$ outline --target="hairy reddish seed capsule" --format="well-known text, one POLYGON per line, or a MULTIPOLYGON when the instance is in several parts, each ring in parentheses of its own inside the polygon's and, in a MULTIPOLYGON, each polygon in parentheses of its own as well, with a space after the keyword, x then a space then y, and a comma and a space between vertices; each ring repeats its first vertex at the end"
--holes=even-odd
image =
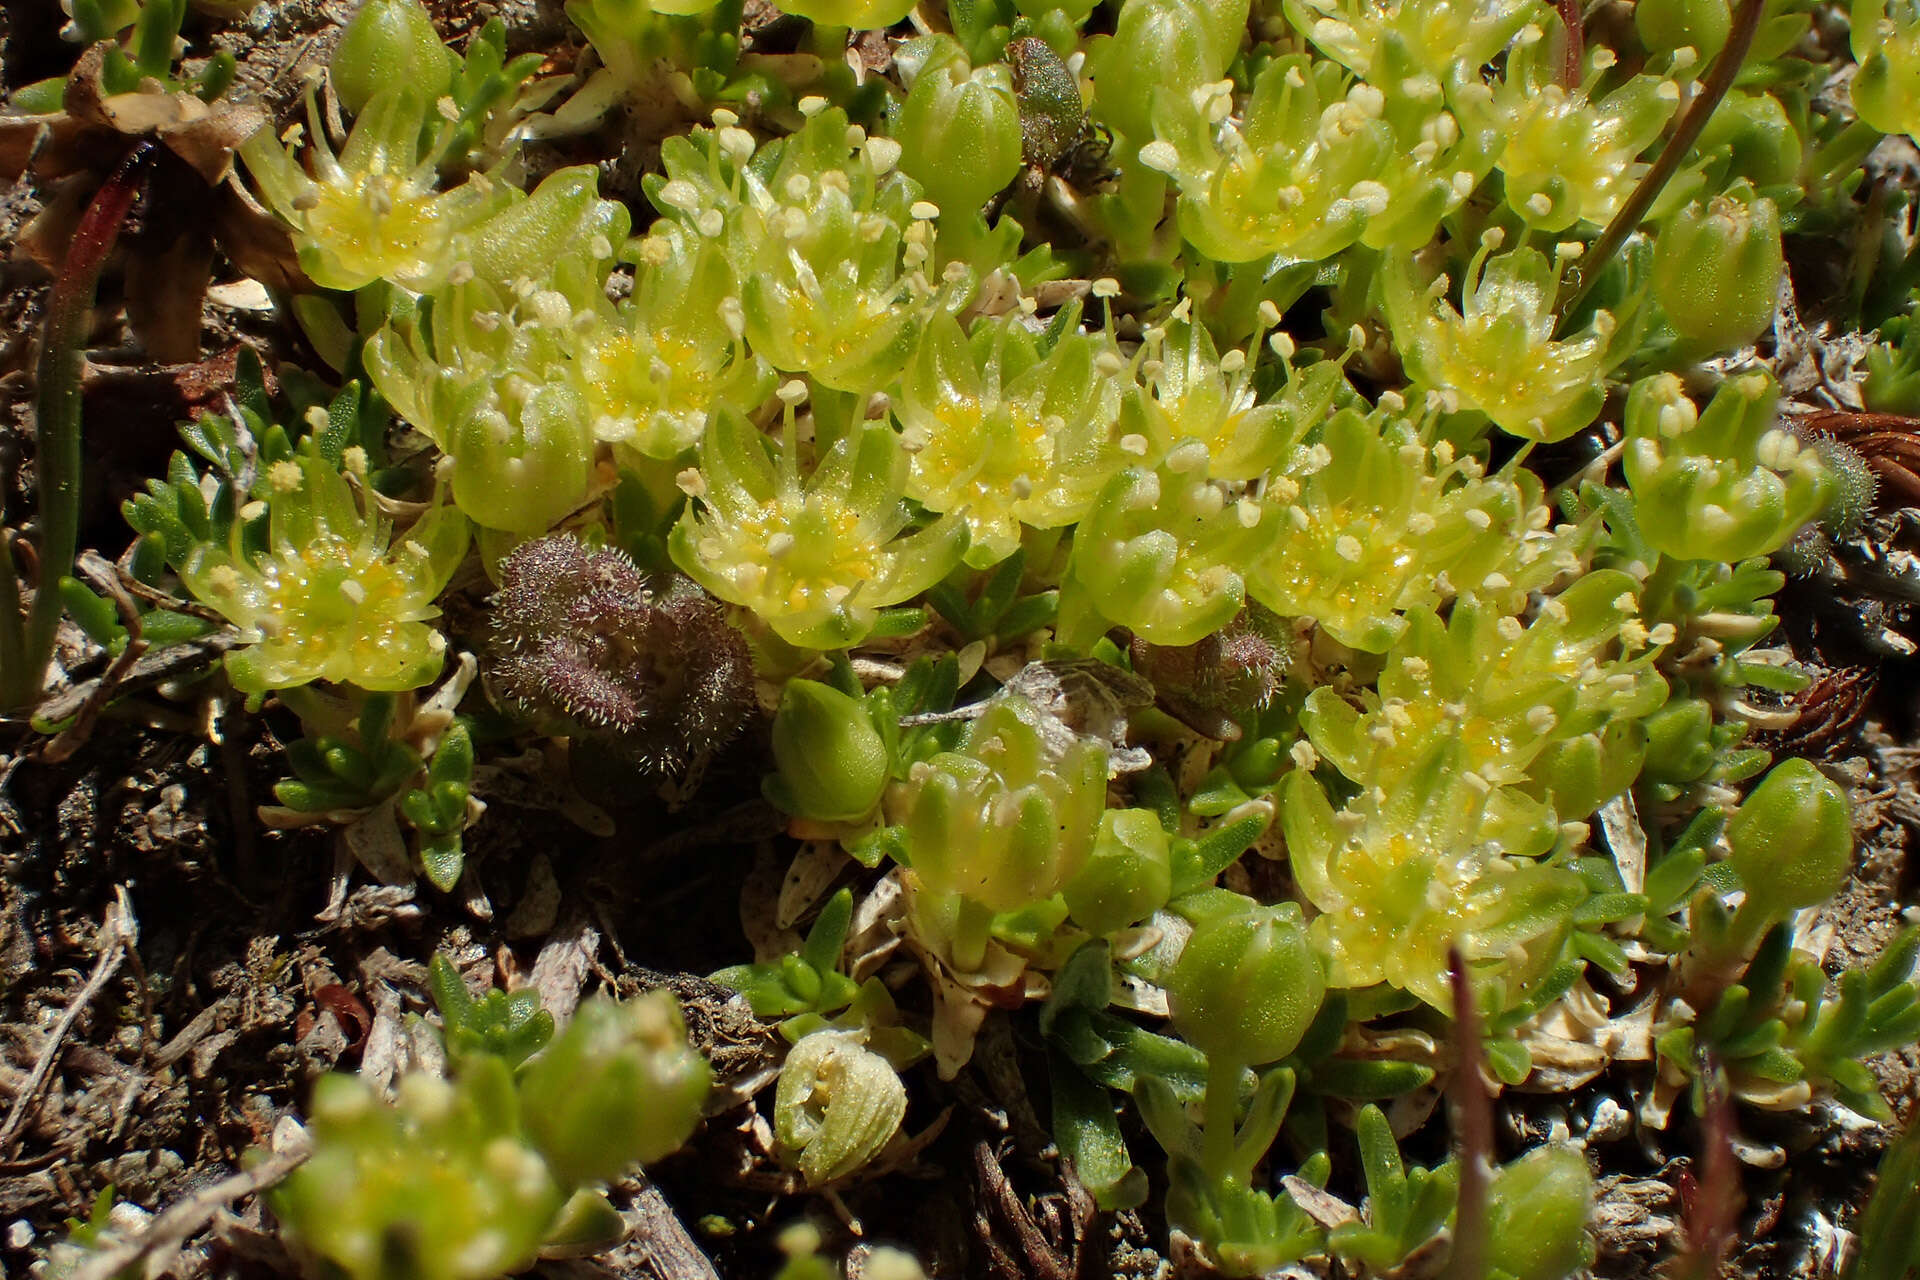
POLYGON ((494 598, 494 651, 488 673, 496 693, 508 703, 531 714, 565 720, 584 734, 609 738, 653 769, 674 770, 726 744, 751 709, 752 666, 743 638, 727 622, 718 603, 679 574, 646 574, 618 550, 593 548, 567 534, 528 541, 500 562, 500 590, 494 598))

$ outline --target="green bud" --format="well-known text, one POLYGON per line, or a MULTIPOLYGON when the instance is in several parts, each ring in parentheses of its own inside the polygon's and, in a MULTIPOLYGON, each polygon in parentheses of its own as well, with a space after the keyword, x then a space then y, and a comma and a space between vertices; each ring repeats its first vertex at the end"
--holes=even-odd
POLYGON ((809 1186, 817 1186, 855 1172, 880 1152, 898 1131, 908 1105, 904 1086, 892 1065, 850 1033, 818 1031, 803 1037, 787 1055, 776 1089, 774 1124, 779 1145, 792 1156, 809 1186))
POLYGON ((1704 775, 1713 765, 1716 753, 1711 738, 1713 719, 1711 705, 1699 698, 1676 698, 1641 721, 1647 737, 1644 771, 1649 782, 1690 783, 1704 775))
POLYGON ((442 42, 420 0, 365 0, 343 31, 329 65, 332 84, 343 108, 356 116, 380 89, 393 85, 407 85, 430 104, 450 92, 456 58, 442 42))
POLYGON ((822 821, 851 821, 863 817, 878 803, 889 776, 889 753, 863 702, 827 685, 802 678, 788 681, 772 726, 772 744, 777 770, 770 787, 775 803, 797 815, 822 821))
POLYGON ((1560 1280, 1590 1262, 1593 1251, 1585 1229, 1593 1206, 1593 1180, 1583 1155, 1569 1146, 1539 1147, 1497 1171, 1490 1185, 1485 1235, 1491 1267, 1518 1280, 1560 1280))
POLYGON ((1171 857, 1169 840, 1157 816, 1147 809, 1106 810, 1088 862, 1062 891, 1072 918, 1094 935, 1109 935, 1142 920, 1166 902, 1171 891, 1171 857))
POLYGON ((1647 752, 1647 733, 1639 722, 1616 719, 1600 731, 1549 743, 1529 773, 1543 780, 1551 804, 1560 820, 1581 821, 1628 787, 1639 774, 1647 752))
POLYGON ((1791 758, 1774 767, 1745 800, 1726 826, 1726 838, 1750 902, 1773 918, 1826 901, 1841 886, 1850 868, 1853 845, 1850 805, 1843 790, 1805 759, 1791 758))
POLYGON ((1654 295, 1688 348, 1703 355, 1729 350, 1754 340, 1772 320, 1784 265, 1779 215, 1773 203, 1741 184, 1727 193, 1680 210, 1662 231, 1655 247, 1653 281, 1654 295))
POLYGON ((1683 47, 1691 47, 1698 53, 1700 66, 1710 61, 1724 44, 1731 28, 1731 10, 1728 0, 1640 0, 1634 10, 1634 21, 1641 39, 1651 52, 1669 53, 1683 47))
POLYGON ((1920 125, 1920 17, 1910 5, 1879 0, 1853 0, 1850 17, 1850 41, 1858 71, 1850 87, 1851 101, 1860 120, 1883 133, 1910 133, 1920 125))
POLYGON ((1731 159, 1729 173, 1760 188, 1796 183, 1804 161, 1805 139, 1779 99, 1770 93, 1735 90, 1729 93, 1710 118, 1695 148, 1700 156, 1725 151, 1731 159))
POLYGON ((525 1067, 519 1088, 527 1132, 564 1186, 614 1180, 636 1164, 652 1162, 676 1150, 694 1130, 712 1080, 706 1060, 689 1045, 677 1003, 668 992, 655 991, 621 1004, 601 997, 586 1001, 551 1046, 525 1067))
POLYGON ((900 169, 923 186, 926 197, 950 217, 968 217, 1012 180, 1019 170, 1022 153, 1020 119, 1009 66, 1002 63, 970 70, 965 54, 951 37, 940 35, 911 40, 896 54, 896 62, 920 64, 891 136, 903 146, 900 169))
POLYGON ((1223 77, 1245 33, 1249 8, 1247 0, 1136 0, 1121 7, 1114 35, 1092 41, 1086 66, 1096 84, 1095 115, 1137 147, 1154 140, 1151 112, 1157 91, 1183 99, 1194 89, 1223 77))
POLYGON ((1321 964, 1293 905, 1274 907, 1249 902, 1246 910, 1213 915, 1198 924, 1183 949, 1167 985, 1170 1013, 1181 1036, 1213 1060, 1258 1064, 1282 1059, 1296 1047, 1321 1006, 1325 988, 1321 964))

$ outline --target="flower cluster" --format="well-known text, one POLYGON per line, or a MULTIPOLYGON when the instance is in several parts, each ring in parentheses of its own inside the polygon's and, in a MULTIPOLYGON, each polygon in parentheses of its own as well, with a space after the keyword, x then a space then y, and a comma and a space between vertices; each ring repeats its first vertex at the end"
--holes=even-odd
POLYGON ((659 991, 621 1005, 600 997, 583 1005, 565 1031, 523 1065, 514 1049, 526 1035, 477 1035, 493 1007, 470 1001, 444 1010, 449 1047, 462 1046, 453 1080, 420 1070, 400 1080, 397 1103, 383 1099, 361 1078, 337 1074, 320 1080, 311 1107, 312 1154, 274 1193, 274 1207, 295 1246, 358 1280, 390 1275, 398 1268, 423 1280, 482 1280, 522 1269, 548 1242, 610 1244, 625 1230, 595 1187, 674 1151, 691 1135, 712 1076, 706 1061, 691 1049, 673 997, 659 991))
POLYGON ((1404 636, 1389 652, 1376 688, 1353 705, 1325 686, 1309 695, 1301 717, 1312 750, 1359 791, 1338 810, 1324 785, 1308 772, 1294 772, 1284 783, 1282 812, 1293 866, 1308 899, 1324 913, 1313 922, 1338 986, 1364 986, 1384 979, 1446 1008, 1448 948, 1457 945, 1487 980, 1496 974, 1518 989, 1556 961, 1575 907, 1586 895, 1578 876, 1550 855, 1566 841, 1585 838, 1579 824, 1638 774, 1643 748, 1606 730, 1615 722, 1631 724, 1663 704, 1668 686, 1653 666, 1659 636, 1640 623, 1635 582, 1623 573, 1598 571, 1551 598, 1529 623, 1475 601, 1458 603, 1445 623, 1429 610, 1415 611, 1404 636))
POLYGON ((1372 652, 1384 651, 1402 632, 1407 609, 1438 605, 1458 592, 1488 599, 1509 610, 1577 562, 1572 533, 1550 531, 1551 512, 1542 504, 1537 484, 1524 470, 1488 476, 1480 460, 1385 409, 1368 415, 1346 408, 1327 421, 1286 474, 1276 477, 1262 495, 1263 521, 1274 533, 1248 575, 1253 598, 1283 616, 1309 616, 1341 643, 1372 652))
MULTIPOLYGON (((1380 1276, 1433 1268, 1485 1216, 1500 1274, 1557 1280, 1588 1258, 1592 1182, 1580 1154, 1544 1147, 1495 1170, 1487 1152, 1411 1170, 1372 1106, 1477 1071, 1564 1093, 1588 1083, 1621 1038, 1600 1029, 1630 989, 1655 1064, 1623 1086, 1649 1129, 1695 1081, 1703 1046, 1743 1103, 1876 1110, 1861 1055, 1920 1035, 1911 949, 1823 991, 1818 963, 1793 957, 1793 915, 1830 897, 1853 844, 1845 788, 1814 765, 1768 752, 1847 731, 1843 711, 1806 730, 1781 701, 1805 685, 1801 635, 1770 641, 1785 575, 1763 561, 1821 517, 1855 528, 1864 497, 1831 510, 1841 454, 1781 425, 1789 237, 1848 228, 1856 255, 1844 307, 1891 316, 1917 277, 1884 195, 1854 199, 1876 130, 1906 127, 1917 90, 1906 0, 1857 0, 1852 118, 1788 12, 1643 0, 1632 24, 1534 0, 977 0, 906 41, 841 25, 896 22, 897 0, 810 0, 749 18, 737 0, 573 0, 564 7, 593 48, 575 63, 507 58, 497 29, 456 57, 415 0, 368 0, 302 126, 240 148, 252 187, 304 270, 287 310, 331 373, 284 370, 278 393, 300 431, 276 425, 264 378, 188 429, 183 455, 126 510, 139 535, 128 569, 156 600, 184 592, 232 623, 231 687, 302 721, 277 822, 334 822, 363 862, 393 881, 423 872, 479 912, 504 854, 475 840, 491 788, 623 837, 700 811, 777 823, 774 907, 742 903, 756 951, 714 974, 779 1031, 766 1039, 779 1075, 732 1096, 765 1115, 736 1126, 769 1168, 751 1175, 833 1195, 918 1151, 908 1073, 926 1056, 951 1078, 996 1017, 1045 1047, 1049 1123, 1076 1176, 1106 1210, 1165 1187, 1166 1221, 1229 1274, 1266 1274, 1305 1260, 1380 1276), (1753 44, 1732 89, 1703 60, 1753 44), (1143 1130, 1165 1149, 1164 1179, 1135 1166, 1143 1130)), ((553 1042, 526 1000, 471 1001, 436 970, 453 1076, 324 1085, 313 1161, 282 1189, 288 1234, 352 1275, 501 1274, 595 1239, 607 1207, 594 1189, 691 1132, 708 1074, 666 1004, 587 1004, 553 1042)), ((138 623, 78 584, 56 584, 89 636, 125 656, 138 623)), ((1914 350, 1868 358, 1876 408, 1914 400, 1914 350)))

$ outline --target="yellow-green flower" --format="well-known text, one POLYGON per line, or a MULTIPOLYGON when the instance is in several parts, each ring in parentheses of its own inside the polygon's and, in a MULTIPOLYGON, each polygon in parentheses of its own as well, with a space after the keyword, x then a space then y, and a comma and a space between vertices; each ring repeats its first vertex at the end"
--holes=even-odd
POLYGON ((777 460, 769 454, 770 442, 736 414, 723 413, 701 446, 699 471, 687 475, 682 484, 696 500, 674 529, 669 543, 675 563, 716 597, 751 610, 781 638, 796 646, 826 649, 855 644, 872 630, 880 610, 906 601, 945 577, 958 564, 967 544, 967 525, 953 513, 903 537, 911 515, 902 495, 908 461, 897 436, 886 425, 869 424, 834 444, 807 479, 800 476, 790 401, 787 438, 777 460))
POLYGON ((1444 273, 1423 284, 1409 258, 1391 258, 1382 273, 1384 306, 1398 348, 1417 386, 1445 393, 1458 409, 1477 410, 1510 434, 1548 443, 1566 438, 1592 421, 1603 405, 1615 322, 1611 312, 1597 311, 1585 330, 1562 341, 1553 338, 1564 253, 1556 263, 1530 247, 1489 258, 1503 237, 1495 230, 1488 232, 1468 265, 1459 309, 1448 300, 1449 280, 1444 273))
POLYGON ((1036 336, 1016 317, 978 322, 969 338, 951 316, 939 313, 932 320, 905 375, 894 408, 910 458, 906 494, 934 512, 960 512, 971 533, 966 563, 978 569, 998 564, 1019 548, 1022 526, 1053 530, 1080 520, 1124 457, 1117 445, 1121 359, 1106 335, 1067 333, 1042 357, 1036 336))
POLYGON ((1369 416, 1344 409, 1278 470, 1261 495, 1273 539, 1248 570, 1249 591, 1256 600, 1281 615, 1310 618, 1341 643, 1370 652, 1383 652, 1401 635, 1406 610, 1440 604, 1457 593, 1490 599, 1512 610, 1559 572, 1564 543, 1547 530, 1552 513, 1540 500, 1540 484, 1522 469, 1486 477, 1477 458, 1459 455, 1449 442, 1430 443, 1415 424, 1384 410, 1369 416))
POLYGON ((1203 254, 1219 262, 1244 262, 1276 256, 1305 260, 1328 259, 1358 239, 1369 217, 1386 211, 1390 192, 1377 180, 1393 149, 1393 133, 1381 116, 1385 99, 1372 85, 1349 81, 1338 65, 1301 54, 1275 59, 1257 75, 1240 124, 1232 117, 1231 81, 1204 86, 1187 101, 1165 102, 1155 118, 1157 140, 1140 149, 1139 162, 1169 175, 1180 185, 1179 229, 1203 254))
POLYGON ((478 176, 449 191, 440 191, 435 156, 420 146, 431 104, 407 86, 393 86, 375 94, 360 114, 344 148, 336 158, 320 124, 308 128, 307 169, 265 129, 239 149, 266 204, 292 227, 303 270, 315 284, 348 292, 383 279, 419 292, 438 286, 454 264, 456 235, 513 200, 514 189, 478 176))
POLYGON ((438 501, 392 545, 392 530, 384 518, 362 513, 353 487, 310 444, 292 459, 270 464, 268 547, 256 556, 242 548, 242 524, 237 522, 229 546, 205 546, 191 558, 181 576, 191 592, 240 627, 247 645, 226 659, 231 680, 240 691, 253 694, 327 679, 378 691, 408 690, 430 682, 441 671, 446 638, 429 623, 440 613, 433 602, 466 552, 469 532, 465 517, 438 501))
POLYGON ((1545 65, 1544 40, 1536 40, 1512 56, 1507 79, 1496 96, 1509 118, 1507 143, 1496 165, 1504 176, 1506 204, 1534 230, 1554 234, 1582 224, 1600 227, 1611 219, 1650 167, 1639 156, 1657 139, 1680 100, 1677 84, 1653 75, 1635 75, 1597 101, 1591 96, 1601 73, 1613 64, 1611 51, 1601 49, 1585 82, 1572 92, 1563 87, 1545 65))

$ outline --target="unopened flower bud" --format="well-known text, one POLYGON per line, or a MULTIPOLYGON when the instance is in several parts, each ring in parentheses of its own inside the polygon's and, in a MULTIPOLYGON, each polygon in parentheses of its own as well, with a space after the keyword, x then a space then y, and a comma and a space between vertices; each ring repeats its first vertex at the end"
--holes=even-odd
POLYGON ((1731 28, 1731 10, 1728 0, 1640 0, 1633 11, 1636 29, 1649 50, 1658 53, 1671 53, 1683 47, 1692 47, 1701 60, 1710 60, 1724 44, 1731 28))
POLYGON ((442 42, 425 8, 416 0, 365 0, 343 31, 329 66, 330 80, 343 108, 357 115, 378 90, 393 85, 407 85, 429 105, 448 93, 452 83, 453 56, 442 42))
POLYGON ((887 749, 862 702, 828 685, 800 678, 788 681, 772 726, 772 746, 778 772, 768 781, 774 803, 797 815, 823 821, 851 821, 866 815, 878 802, 890 775, 887 749))
POLYGON ((1321 965, 1294 906, 1274 907, 1248 902, 1248 909, 1208 918, 1195 927, 1166 986, 1172 1019, 1182 1037, 1213 1059, 1258 1064, 1277 1061, 1293 1051, 1320 1008, 1326 987, 1321 965))
POLYGON ((1655 297, 1689 349, 1704 355, 1732 349, 1754 340, 1772 320, 1784 265, 1779 215, 1771 199, 1753 196, 1743 185, 1724 195, 1681 209, 1661 232, 1654 254, 1653 285, 1655 297))
POLYGON ((1826 901, 1840 887, 1850 869, 1853 846, 1850 806, 1843 790, 1805 759, 1790 758, 1775 766, 1749 795, 1725 829, 1733 865, 1740 874, 1750 904, 1773 918, 1826 901))
POLYGON ((1771 93, 1736 90, 1730 92, 1713 113, 1696 146, 1697 154, 1710 155, 1724 150, 1731 159, 1730 173, 1760 188, 1796 183, 1805 160, 1806 140, 1780 100, 1771 93))
POLYGON ((1593 1253, 1585 1228, 1593 1207, 1593 1181, 1584 1156, 1571 1146, 1552 1146, 1535 1149, 1497 1171, 1490 1185, 1485 1235, 1491 1267, 1518 1280, 1561 1280, 1588 1263, 1593 1253))
POLYGON ((965 55, 950 36, 928 36, 910 43, 936 46, 920 69, 892 133, 903 148, 899 167, 923 186, 927 199, 940 209, 960 217, 972 213, 1015 177, 1021 162, 1020 120, 1009 69, 1002 63, 969 71, 965 55))
POLYGON ((1171 890, 1171 861, 1169 840, 1156 814, 1142 808, 1105 811, 1089 862, 1062 890, 1072 918, 1094 935, 1108 935, 1132 925, 1166 903, 1171 890))
POLYGON ((1850 10, 1851 48, 1859 69, 1850 86, 1851 101, 1860 120, 1883 133, 1911 133, 1920 126, 1920 20, 1909 6, 1880 0, 1855 0, 1850 10))

